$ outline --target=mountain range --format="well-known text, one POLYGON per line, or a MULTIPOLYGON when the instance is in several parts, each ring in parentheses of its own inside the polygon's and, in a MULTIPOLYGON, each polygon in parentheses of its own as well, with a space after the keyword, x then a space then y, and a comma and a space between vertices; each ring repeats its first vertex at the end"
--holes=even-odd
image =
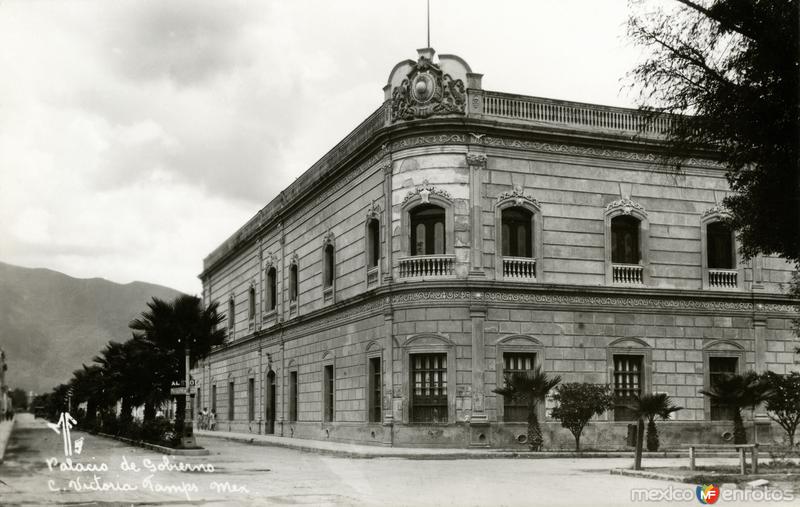
POLYGON ((66 382, 83 363, 89 365, 109 340, 125 341, 132 335, 127 323, 147 309, 146 303, 154 297, 169 300, 180 294, 178 290, 139 281, 121 285, 101 278, 79 279, 49 269, 20 267, 0 262, 0 347, 6 352, 8 368, 5 379, 10 388, 20 388, 38 393, 47 392, 60 383, 66 382))

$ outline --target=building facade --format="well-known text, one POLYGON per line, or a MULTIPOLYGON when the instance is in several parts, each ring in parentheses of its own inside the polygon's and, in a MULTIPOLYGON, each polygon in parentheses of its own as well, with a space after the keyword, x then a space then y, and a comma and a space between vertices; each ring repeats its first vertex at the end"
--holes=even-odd
MULTIPOLYGON (((662 444, 690 441, 723 442, 730 430, 724 407, 714 407, 699 392, 724 371, 787 371, 799 368, 790 323, 795 307, 784 294, 792 269, 778 258, 739 259, 733 233, 722 223, 725 211, 719 204, 728 191, 724 170, 711 153, 692 154, 678 171, 662 158, 664 117, 648 123, 634 110, 490 92, 462 58, 422 49, 417 60, 400 61, 389 74, 383 105, 203 261, 203 301, 216 302, 227 317, 228 341, 194 366, 195 406, 216 411, 219 430, 388 445, 524 447, 525 409, 493 393, 507 373, 539 367, 568 381, 609 384, 620 398, 648 392, 667 392, 683 410, 661 426, 662 444)), ((590 424, 581 440, 591 448, 624 448, 629 414, 621 404, 590 424)), ((573 447, 572 435, 549 417, 550 400, 540 409, 547 448, 573 447)), ((763 413, 748 414, 749 430, 758 429, 760 440, 781 437, 763 413)))

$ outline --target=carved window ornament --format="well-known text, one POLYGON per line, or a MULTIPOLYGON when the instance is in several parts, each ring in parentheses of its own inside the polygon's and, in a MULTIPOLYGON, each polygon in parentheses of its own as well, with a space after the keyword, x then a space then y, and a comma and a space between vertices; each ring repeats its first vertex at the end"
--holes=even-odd
POLYGON ((329 246, 327 245, 335 246, 335 236, 332 231, 328 230, 326 234, 323 237, 323 248, 329 246))
POLYGON ((704 211, 701 215, 701 221, 706 222, 720 221, 724 221, 728 220, 731 216, 730 212, 725 206, 720 203, 715 203, 714 206, 704 211))
POLYGON ((623 215, 631 215, 641 217, 646 217, 646 210, 642 205, 628 198, 623 198, 610 202, 605 209, 606 214, 623 215))
POLYGON ((264 258, 265 267, 267 271, 272 267, 277 266, 278 262, 277 256, 271 252, 267 252, 264 258))
POLYGON ((537 211, 540 210, 540 203, 530 195, 524 193, 524 189, 521 185, 515 184, 511 190, 499 194, 497 198, 497 206, 511 202, 518 206, 522 206, 526 204, 534 207, 537 211))
POLYGON ((367 221, 374 220, 379 220, 382 211, 380 205, 377 200, 373 200, 368 208, 366 213, 366 217, 367 221))
POLYGON ((421 185, 416 186, 415 190, 409 192, 404 199, 402 204, 404 204, 418 196, 424 204, 428 204, 430 201, 430 197, 432 194, 440 197, 448 201, 453 201, 450 193, 445 190, 437 188, 429 183, 427 179, 424 179, 421 185))
POLYGON ((439 66, 424 56, 421 56, 401 84, 393 89, 391 103, 391 121, 410 120, 438 115, 446 115, 453 114, 464 115, 466 107, 466 90, 462 79, 453 79, 450 75, 443 72, 439 66))

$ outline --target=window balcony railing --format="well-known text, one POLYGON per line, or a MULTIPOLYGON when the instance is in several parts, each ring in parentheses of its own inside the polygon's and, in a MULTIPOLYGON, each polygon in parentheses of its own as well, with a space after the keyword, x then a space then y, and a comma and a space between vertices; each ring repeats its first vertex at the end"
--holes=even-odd
POLYGON ((641 265, 631 264, 613 264, 612 269, 613 283, 618 284, 643 284, 643 268, 641 265))
POLYGON ((503 275, 504 279, 534 280, 536 276, 536 259, 524 257, 503 257, 503 275))
POLYGON ((725 269, 708 269, 708 277, 709 287, 714 288, 730 289, 738 287, 738 271, 725 269))
POLYGON ((378 284, 379 276, 379 270, 378 266, 374 266, 367 269, 367 286, 370 287, 374 286, 378 284))
POLYGON ((400 278, 405 278, 418 277, 425 278, 448 277, 454 274, 455 255, 420 255, 418 256, 412 256, 400 259, 399 263, 400 273, 400 278))
POLYGON ((323 296, 324 302, 329 302, 333 300, 333 295, 334 293, 333 286, 328 286, 323 289, 323 296))

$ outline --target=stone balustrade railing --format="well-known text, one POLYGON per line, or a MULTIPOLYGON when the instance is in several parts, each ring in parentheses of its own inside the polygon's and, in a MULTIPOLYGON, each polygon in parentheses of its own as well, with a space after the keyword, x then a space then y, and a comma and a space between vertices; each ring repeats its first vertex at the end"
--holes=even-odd
POLYGON ((455 255, 420 255, 401 258, 399 262, 400 278, 425 278, 448 277, 454 275, 455 255))
POLYGON ((514 279, 533 280, 536 276, 536 259, 532 258, 518 257, 503 257, 503 279, 514 279))
POLYGON ((714 288, 723 288, 728 289, 738 287, 738 271, 725 269, 708 269, 708 275, 709 287, 714 288))
POLYGON ((581 129, 609 131, 622 131, 644 135, 660 137, 669 129, 670 118, 665 115, 648 118, 647 114, 637 110, 573 102, 561 101, 536 97, 529 97, 486 91, 483 94, 483 115, 488 116, 577 127, 581 129))
POLYGON ((629 264, 618 264, 616 263, 612 265, 613 284, 643 284, 643 268, 641 265, 629 264))

